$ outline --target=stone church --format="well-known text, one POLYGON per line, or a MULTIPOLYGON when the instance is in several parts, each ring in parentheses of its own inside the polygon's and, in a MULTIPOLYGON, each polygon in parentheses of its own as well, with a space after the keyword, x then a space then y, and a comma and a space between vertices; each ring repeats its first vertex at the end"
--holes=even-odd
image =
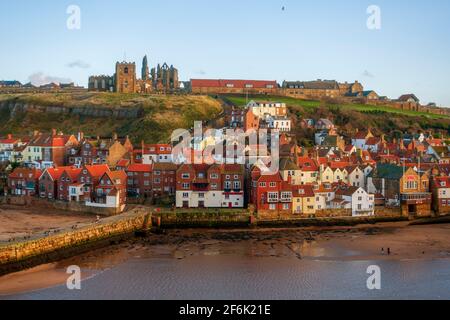
POLYGON ((136 71, 136 63, 123 61, 124 62, 117 62, 114 76, 108 76, 104 75, 96 76, 92 76, 89 78, 88 91, 127 93, 150 93, 154 92, 159 93, 171 93, 176 92, 179 88, 178 70, 171 65, 170 68, 167 63, 165 63, 149 70, 148 57, 144 56, 142 64, 141 75, 140 79, 137 78, 136 71))

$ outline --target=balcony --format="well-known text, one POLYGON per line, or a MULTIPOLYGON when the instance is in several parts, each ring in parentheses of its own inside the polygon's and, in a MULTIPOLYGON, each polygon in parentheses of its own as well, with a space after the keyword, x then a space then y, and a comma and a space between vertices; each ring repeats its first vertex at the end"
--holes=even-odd
POLYGON ((401 200, 402 204, 415 204, 413 205, 422 204, 427 204, 431 203, 432 199, 432 194, 430 193, 410 193, 406 194, 401 194, 401 200))

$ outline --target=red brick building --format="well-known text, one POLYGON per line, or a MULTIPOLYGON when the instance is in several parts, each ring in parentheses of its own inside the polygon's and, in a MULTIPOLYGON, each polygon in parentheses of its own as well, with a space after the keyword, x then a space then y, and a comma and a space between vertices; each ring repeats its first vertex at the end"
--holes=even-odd
POLYGON ((279 213, 292 213, 292 187, 289 183, 284 181, 279 173, 268 175, 261 175, 259 170, 257 169, 252 172, 251 202, 259 213, 261 211, 279 213))
POLYGON ((150 197, 152 194, 152 176, 153 166, 144 164, 132 164, 125 170, 127 174, 127 192, 130 197, 150 197))
POLYGON ((207 164, 191 165, 186 164, 179 167, 177 172, 176 197, 176 206, 187 208, 242 208, 244 205, 244 167, 241 165, 205 165, 207 164))
POLYGON ((450 214, 450 179, 449 175, 444 177, 436 177, 432 179, 431 188, 432 193, 433 197, 433 207, 434 211, 440 215, 450 214))
POLYGON ((60 178, 68 167, 59 167, 55 168, 50 168, 46 169, 39 179, 39 197, 44 198, 51 200, 59 199, 59 190, 60 192, 59 184, 60 178))
POLYGON ((95 188, 99 183, 100 179, 106 172, 110 172, 109 166, 105 164, 101 165, 85 165, 82 169, 77 179, 77 182, 83 185, 82 194, 79 200, 81 201, 86 200, 92 199, 94 195, 95 188))
POLYGON ((38 184, 39 178, 43 171, 36 169, 20 168, 16 168, 8 177, 8 187, 12 195, 23 196, 35 196, 38 192, 38 184))
POLYGON ((152 178, 152 182, 153 196, 160 197, 166 195, 174 195, 176 190, 176 173, 178 168, 176 164, 170 163, 156 163, 153 165, 152 178))
POLYGON ((107 198, 113 198, 115 203, 118 208, 126 204, 127 194, 127 175, 125 171, 108 171, 103 174, 100 178, 98 183, 95 187, 95 191, 94 195, 92 199, 94 203, 101 204, 107 204, 111 200, 107 198))
POLYGON ((27 161, 36 160, 40 160, 49 162, 53 162, 54 166, 64 166, 66 162, 66 155, 69 149, 74 147, 74 146, 78 145, 78 141, 74 135, 68 135, 58 134, 54 128, 52 134, 44 134, 36 133, 27 146, 27 148, 41 151, 41 155, 40 159, 23 159, 27 161))
POLYGON ((69 167, 65 169, 58 182, 59 187, 58 194, 58 199, 64 201, 77 201, 76 194, 70 195, 70 188, 76 186, 82 189, 82 185, 79 183, 78 179, 82 171, 82 168, 69 167))

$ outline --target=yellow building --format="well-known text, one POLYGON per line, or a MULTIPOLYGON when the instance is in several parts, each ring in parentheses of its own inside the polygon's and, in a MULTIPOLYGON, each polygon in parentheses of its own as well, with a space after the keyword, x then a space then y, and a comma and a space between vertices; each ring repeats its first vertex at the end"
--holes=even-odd
POLYGON ((280 161, 280 165, 279 170, 282 177, 283 181, 289 182, 293 185, 301 185, 302 180, 301 177, 302 172, 298 166, 291 160, 288 158, 282 158, 280 161))
POLYGON ((294 215, 301 215, 307 217, 315 215, 316 212, 315 197, 313 186, 309 185, 305 185, 301 186, 294 187, 293 196, 293 204, 292 206, 294 215))

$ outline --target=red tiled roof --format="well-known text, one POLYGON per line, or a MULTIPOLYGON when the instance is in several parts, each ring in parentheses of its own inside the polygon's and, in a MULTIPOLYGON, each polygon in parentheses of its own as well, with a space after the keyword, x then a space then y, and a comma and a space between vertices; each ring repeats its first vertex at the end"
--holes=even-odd
POLYGON ((376 137, 370 137, 372 138, 368 138, 366 142, 366 145, 376 145, 380 143, 381 141, 381 139, 376 137))
POLYGON ((246 88, 247 85, 251 85, 255 88, 267 88, 268 85, 270 85, 277 89, 278 85, 276 81, 258 80, 235 80, 213 79, 191 79, 191 85, 193 88, 198 87, 204 87, 225 88, 231 84, 235 88, 246 88))
POLYGON ((258 183, 263 182, 269 182, 267 183, 274 182, 279 182, 283 181, 280 174, 278 173, 270 175, 261 175, 258 180, 258 183))
POLYGON ((126 159, 122 159, 118 161, 117 166, 122 167, 127 167, 129 165, 130 161, 131 160, 126 159))
POLYGON ((54 180, 58 180, 64 172, 66 169, 70 169, 72 167, 59 167, 55 168, 48 168, 46 171, 51 177, 54 180))
POLYGON ((38 179, 41 176, 42 172, 42 171, 38 169, 20 168, 16 168, 9 176, 9 178, 29 178, 29 174, 33 174, 34 179, 38 179), (22 175, 22 177, 19 176, 22 175))
POLYGON ((105 164, 103 165, 89 165, 85 166, 85 167, 91 175, 91 176, 100 178, 104 173, 109 172, 110 172, 109 166, 105 164))
POLYGON ((360 131, 355 135, 354 139, 361 140, 367 139, 366 138, 368 134, 368 132, 360 131))
POLYGON ((297 161, 297 165, 299 166, 302 171, 318 171, 318 167, 317 165, 311 158, 307 157, 298 157, 297 161))
POLYGON ((133 164, 129 166, 128 167, 126 171, 131 172, 151 172, 153 167, 152 165, 144 164, 133 164))
POLYGON ((19 139, 9 138, 11 139, 5 138, 7 139, 0 139, 0 143, 3 144, 13 144, 17 142, 18 140, 19 142, 19 139))
POLYGON ((64 171, 68 174, 72 181, 77 179, 78 175, 81 173, 82 169, 80 168, 69 168, 64 171))
POLYGON ((158 154, 156 155, 163 154, 171 154, 172 152, 172 146, 169 144, 151 144, 149 145, 145 145, 144 148, 144 154, 158 154), (155 149, 153 150, 151 152, 151 149, 155 149))
POLYGON ((312 185, 304 185, 302 186, 293 186, 293 196, 296 197, 313 197, 315 196, 314 191, 314 189, 312 185))
POLYGON ((330 168, 333 169, 343 169, 351 165, 351 163, 350 162, 340 161, 332 161, 334 162, 330 162, 330 168))

